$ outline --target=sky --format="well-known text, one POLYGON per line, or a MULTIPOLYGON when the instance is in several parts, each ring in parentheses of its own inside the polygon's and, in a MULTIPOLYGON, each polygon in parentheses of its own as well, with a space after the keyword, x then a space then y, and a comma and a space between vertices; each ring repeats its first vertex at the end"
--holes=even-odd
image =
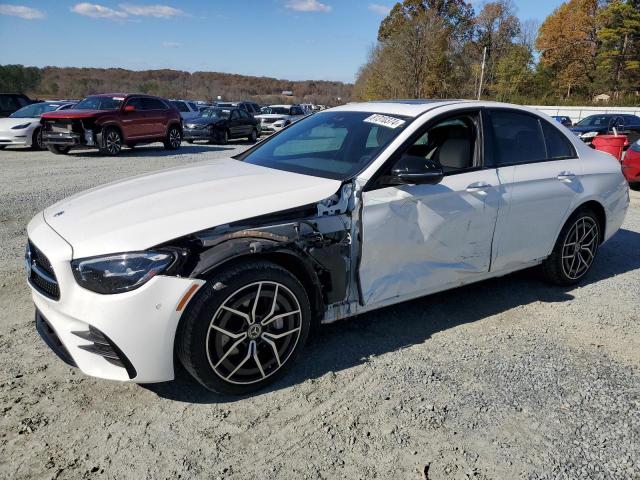
MULTIPOLYGON (((117 67, 136 70, 167 68, 190 71, 214 71, 297 80, 332 80, 352 82, 376 39, 378 26, 395 1, 385 0, 166 0, 97 0, 90 2, 67 0, 40 0, 20 1, 0 0, 0 64, 21 64, 30 66, 89 67, 117 67)), ((522 20, 533 19, 541 21, 560 4, 562 0, 512 0, 522 20)), ((483 1, 473 0, 472 4, 477 11, 482 7, 483 1)))

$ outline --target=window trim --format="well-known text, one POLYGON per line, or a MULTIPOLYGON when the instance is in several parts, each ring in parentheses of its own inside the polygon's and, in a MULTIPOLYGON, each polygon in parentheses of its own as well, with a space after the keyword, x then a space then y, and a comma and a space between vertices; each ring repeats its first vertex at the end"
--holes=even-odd
POLYGON ((473 106, 461 108, 454 111, 444 112, 435 116, 426 122, 398 147, 368 181, 362 190, 365 192, 393 186, 397 187, 397 185, 390 185, 380 181, 408 148, 412 146, 425 132, 439 123, 449 118, 453 118, 472 113, 477 114, 478 122, 478 137, 476 141, 476 152, 478 157, 476 165, 466 169, 458 171, 444 173, 444 177, 478 171, 482 170, 486 168, 484 161, 487 148, 485 131, 484 126, 485 120, 484 107, 473 106))
POLYGON ((566 160, 571 160, 580 159, 575 147, 569 138, 555 125, 544 118, 534 113, 523 110, 512 108, 495 106, 497 107, 488 107, 485 109, 486 119, 486 140, 489 145, 489 150, 491 155, 487 156, 486 168, 502 168, 514 166, 566 160), (528 116, 537 120, 539 130, 544 143, 545 159, 522 162, 512 162, 500 164, 495 161, 495 134, 491 120, 491 111, 497 111, 514 113, 528 116), (572 155, 563 157, 553 158, 549 158, 547 140, 542 127, 542 122, 546 122, 546 124, 555 129, 564 139, 570 148, 572 155))

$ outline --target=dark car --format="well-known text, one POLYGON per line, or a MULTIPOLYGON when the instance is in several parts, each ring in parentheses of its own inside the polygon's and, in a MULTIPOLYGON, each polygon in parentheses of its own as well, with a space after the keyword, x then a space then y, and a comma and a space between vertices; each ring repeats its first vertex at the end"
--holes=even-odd
POLYGON ((259 122, 251 115, 245 111, 238 108, 220 108, 217 107, 205 109, 202 113, 201 117, 187 121, 184 126, 184 139, 191 143, 195 140, 206 140, 221 144, 226 144, 230 139, 241 138, 246 138, 253 143, 257 140, 259 133, 259 122))
POLYGON ((640 117, 628 114, 595 114, 587 117, 575 124, 571 129, 578 136, 587 144, 591 144, 596 136, 613 133, 614 128, 618 134, 627 134, 629 145, 640 139, 640 117))
POLYGON ((560 123, 566 127, 572 127, 573 123, 569 116, 553 116, 552 118, 560 123))
POLYGON ((26 95, 22 94, 8 93, 0 93, 0 118, 8 117, 10 115, 20 109, 35 102, 30 99, 26 95))
POLYGON ((257 103, 245 101, 240 102, 216 102, 215 106, 221 108, 238 108, 252 115, 257 115, 261 113, 261 107, 257 103))
POLYGON ((43 144, 52 152, 58 154, 66 154, 73 148, 98 148, 102 154, 113 156, 118 155, 124 145, 133 148, 139 144, 157 142, 163 142, 166 149, 174 150, 179 148, 182 140, 182 126, 180 114, 167 100, 154 96, 134 94, 102 94, 87 97, 70 110, 46 113, 41 118, 43 144))

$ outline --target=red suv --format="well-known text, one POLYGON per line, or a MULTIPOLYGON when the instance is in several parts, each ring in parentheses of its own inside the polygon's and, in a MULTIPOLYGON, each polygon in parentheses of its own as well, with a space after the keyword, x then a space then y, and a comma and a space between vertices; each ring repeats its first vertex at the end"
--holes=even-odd
POLYGON ((98 148, 101 153, 111 156, 119 155, 123 145, 133 148, 138 144, 162 141, 166 149, 174 150, 179 148, 182 140, 182 126, 180 114, 168 101, 158 97, 135 94, 103 94, 89 96, 77 104, 73 109, 46 113, 41 118, 43 143, 52 153, 65 154, 75 147, 86 148, 98 148))

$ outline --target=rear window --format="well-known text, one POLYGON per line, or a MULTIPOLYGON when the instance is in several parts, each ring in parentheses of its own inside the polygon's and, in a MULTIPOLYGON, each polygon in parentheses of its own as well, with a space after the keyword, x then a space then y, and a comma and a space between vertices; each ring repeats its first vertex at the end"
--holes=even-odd
POLYGON ((575 151, 567 138, 553 126, 544 121, 541 122, 547 150, 547 158, 553 160, 571 158, 575 157, 575 151))
POLYGON ((501 165, 528 163, 547 159, 541 127, 537 118, 529 114, 504 110, 492 110, 490 115, 493 132, 495 150, 494 155, 494 164, 501 165))

